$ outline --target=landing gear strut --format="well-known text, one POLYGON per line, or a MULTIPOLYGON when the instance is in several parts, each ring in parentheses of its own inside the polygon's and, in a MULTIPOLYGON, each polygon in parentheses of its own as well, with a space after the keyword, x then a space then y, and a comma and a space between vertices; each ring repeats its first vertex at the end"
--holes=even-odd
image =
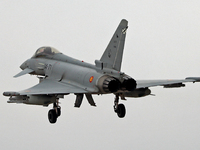
POLYGON ((117 114, 119 118, 121 118, 125 117, 126 111, 125 106, 122 104, 118 104, 119 102, 119 95, 116 95, 114 103, 114 110, 117 114))
POLYGON ((57 102, 53 103, 53 109, 49 110, 48 114, 48 118, 50 123, 56 123, 57 119, 61 114, 61 108, 58 104, 58 99, 57 102))

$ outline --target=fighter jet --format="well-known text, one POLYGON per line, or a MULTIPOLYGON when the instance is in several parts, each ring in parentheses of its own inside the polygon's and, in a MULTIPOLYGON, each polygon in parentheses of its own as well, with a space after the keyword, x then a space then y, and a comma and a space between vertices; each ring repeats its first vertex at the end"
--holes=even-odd
POLYGON ((56 123, 57 119, 61 114, 61 108, 59 105, 59 99, 64 97, 64 96, 72 93, 76 95, 75 103, 74 107, 80 107, 85 94, 85 96, 91 106, 96 106, 92 95, 111 94, 115 94, 114 103, 114 110, 120 118, 125 117, 126 111, 124 104, 119 104, 119 100, 125 100, 126 97, 131 97, 136 98, 151 95, 150 87, 158 86, 162 86, 165 88, 175 88, 184 87, 186 82, 200 82, 200 77, 190 77, 180 80, 137 80, 121 71, 121 66, 124 47, 126 34, 128 27, 128 20, 123 19, 118 26, 100 60, 96 60, 94 65, 67 56, 52 47, 45 46, 38 49, 32 57, 24 62, 20 67, 22 71, 13 77, 18 77, 27 74, 36 75, 39 79, 39 84, 25 90, 17 92, 10 91, 8 92, 4 92, 3 95, 9 97, 8 103, 22 103, 27 104, 48 106, 49 104, 53 104, 53 109, 50 109, 48 113, 48 118, 50 123, 56 123))

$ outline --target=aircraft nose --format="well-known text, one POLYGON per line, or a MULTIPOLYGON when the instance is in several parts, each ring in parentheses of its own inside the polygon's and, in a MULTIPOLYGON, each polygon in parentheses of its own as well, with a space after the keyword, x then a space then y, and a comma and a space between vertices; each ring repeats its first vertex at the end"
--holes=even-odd
POLYGON ((21 64, 20 68, 23 70, 27 68, 28 64, 27 65, 28 60, 25 61, 25 62, 21 64))

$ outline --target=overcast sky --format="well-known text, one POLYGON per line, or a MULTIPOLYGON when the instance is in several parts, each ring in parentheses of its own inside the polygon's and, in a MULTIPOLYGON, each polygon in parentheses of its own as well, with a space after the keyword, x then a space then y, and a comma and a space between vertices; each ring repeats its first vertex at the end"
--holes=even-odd
MULTIPOLYGON (((14 1, 10 0, 0 0, 0 64, 1 75, 0 94, 4 91, 19 91, 32 86, 38 83, 38 79, 34 76, 27 75, 17 78, 12 77, 20 71, 19 67, 26 59, 30 58, 39 47, 48 45, 54 47, 66 55, 94 64, 94 60, 100 58, 121 19, 127 19, 129 27, 127 33, 122 66, 122 71, 137 79, 183 79, 190 76, 200 76, 200 1, 196 0, 170 0, 166 1, 150 0, 129 0, 125 1, 119 0, 103 0, 99 1, 77 0, 70 1, 58 0, 32 0, 26 1, 18 0, 14 1)), ((185 88, 175 89, 164 89, 160 87, 151 88, 152 92, 155 96, 150 96, 136 99, 130 98, 126 101, 120 101, 126 105, 127 114, 125 118, 119 119, 113 110, 113 105, 114 95, 93 96, 98 107, 92 108, 84 98, 81 108, 74 108, 75 97, 73 94, 61 99, 62 114, 55 125, 50 124, 47 117, 47 113, 53 106, 46 107, 21 104, 7 104, 8 98, 1 95, 0 108, 1 117, 0 130, 0 149, 76 149, 93 149, 97 150, 108 149, 113 149, 118 150, 125 149, 148 150, 152 149, 157 150, 186 150, 190 149, 195 150, 200 149, 200 91, 200 84, 188 83, 185 88)))

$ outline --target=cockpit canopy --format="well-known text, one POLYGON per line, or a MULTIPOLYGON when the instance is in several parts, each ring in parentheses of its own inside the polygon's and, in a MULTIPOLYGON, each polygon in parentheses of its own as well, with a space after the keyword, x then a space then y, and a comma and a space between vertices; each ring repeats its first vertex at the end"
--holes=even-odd
POLYGON ((37 50, 35 53, 32 58, 41 57, 50 57, 56 54, 60 53, 61 55, 61 52, 60 52, 56 49, 52 47, 41 47, 38 49, 37 50))

